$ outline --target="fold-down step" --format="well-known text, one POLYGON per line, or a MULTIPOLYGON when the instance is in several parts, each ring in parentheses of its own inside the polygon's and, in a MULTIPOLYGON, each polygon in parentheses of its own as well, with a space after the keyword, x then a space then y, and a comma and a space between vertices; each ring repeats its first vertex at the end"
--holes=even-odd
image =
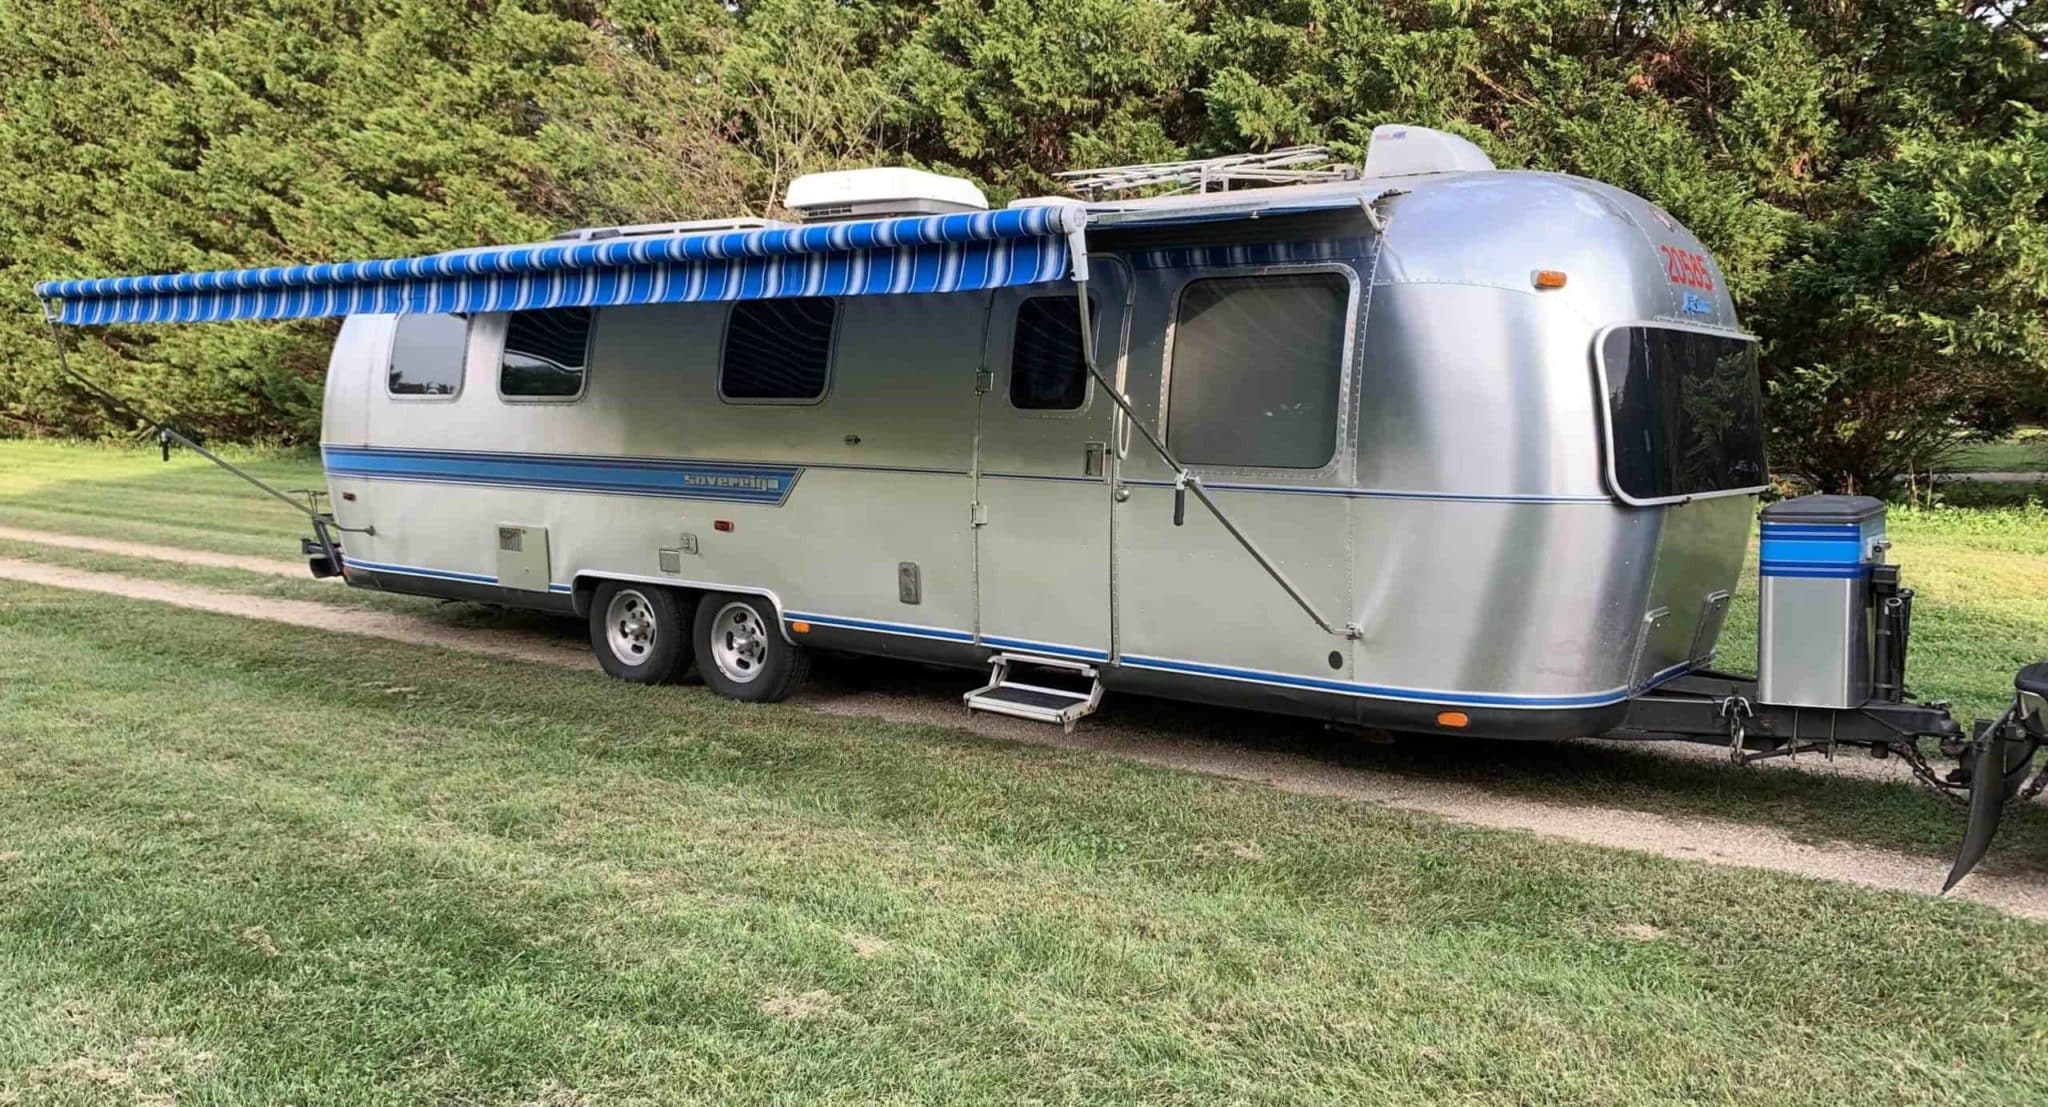
POLYGON ((1096 711, 1103 695, 1097 670, 1090 664, 1065 659, 1001 653, 992 658, 989 684, 964 694, 963 700, 970 711, 983 711, 1060 725, 1070 733, 1078 720, 1096 711))

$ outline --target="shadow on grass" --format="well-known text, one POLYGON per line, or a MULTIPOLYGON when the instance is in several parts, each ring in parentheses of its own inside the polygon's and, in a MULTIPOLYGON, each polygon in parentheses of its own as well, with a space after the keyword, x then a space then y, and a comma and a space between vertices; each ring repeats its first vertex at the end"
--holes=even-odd
MULTIPOLYGON (((1611 807, 1678 817, 1709 817, 1773 827, 1810 841, 1838 841, 1923 855, 1936 865, 1954 853, 1963 830, 1963 808, 1908 781, 1886 781, 1782 767, 1742 769, 1721 759, 1622 743, 1487 740, 1399 734, 1392 743, 1374 742, 1306 720, 1117 694, 1108 697, 1098 715, 1081 726, 1123 727, 1220 749, 1296 756, 1317 765, 1478 787, 1508 797, 1611 807)), ((955 704, 977 675, 866 658, 821 657, 814 678, 830 686, 955 704)), ((2048 873, 2048 808, 2033 803, 2009 810, 1986 871, 2048 873)), ((1865 758, 1862 752, 1844 751, 1842 758, 1865 758)))

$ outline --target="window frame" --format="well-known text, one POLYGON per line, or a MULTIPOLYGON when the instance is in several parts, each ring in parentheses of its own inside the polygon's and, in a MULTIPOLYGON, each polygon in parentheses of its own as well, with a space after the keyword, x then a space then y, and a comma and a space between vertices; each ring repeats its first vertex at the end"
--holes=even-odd
POLYGON ((1609 492, 1618 500, 1632 506, 1649 507, 1736 496, 1754 496, 1770 488, 1770 483, 1740 488, 1648 498, 1636 497, 1624 490, 1617 473, 1610 382, 1604 347, 1607 338, 1613 331, 1639 328, 1681 331, 1748 342, 1760 348, 1760 338, 1738 328, 1722 328, 1658 319, 1641 319, 1605 325, 1597 329, 1592 339, 1591 351, 1595 374, 1597 415, 1599 419, 1602 455, 1602 476, 1609 492))
POLYGON ((1184 460, 1188 468, 1221 473, 1308 478, 1330 477, 1340 474, 1355 452, 1355 443, 1350 441, 1357 373, 1355 364, 1359 345, 1363 282, 1355 266, 1338 260, 1246 266, 1202 266, 1180 270, 1186 275, 1173 292, 1162 351, 1158 404, 1158 429, 1168 449, 1173 449, 1171 395, 1184 298, 1189 288, 1202 281, 1295 276, 1326 273, 1338 275, 1346 284, 1336 406, 1336 427, 1332 455, 1323 465, 1312 468, 1222 465, 1184 460))
POLYGON ((401 312, 392 314, 392 322, 384 346, 383 392, 386 399, 399 402, 417 402, 438 403, 458 401, 467 390, 468 364, 474 343, 476 326, 479 316, 475 314, 464 316, 454 312, 401 312), (457 363, 458 371, 455 391, 446 394, 426 393, 398 393, 391 389, 391 372, 395 356, 400 325, 408 317, 443 315, 461 318, 464 325, 464 336, 462 350, 457 363))
MULTIPOLYGON (((584 361, 578 391, 570 395, 521 395, 507 394, 504 390, 505 351, 509 341, 509 328, 513 312, 496 312, 489 315, 496 321, 495 363, 496 369, 494 386, 499 400, 507 404, 570 404, 578 402, 588 393, 591 372, 594 368, 594 353, 601 314, 601 309, 594 305, 588 305, 584 308, 590 312, 590 320, 584 343, 584 361)), ((564 310, 556 308, 532 310, 564 310)))
POLYGON ((730 406, 747 407, 814 407, 823 404, 830 395, 835 382, 839 348, 843 332, 843 311, 847 296, 814 296, 810 297, 782 297, 736 300, 728 305, 721 328, 717 359, 714 366, 714 389, 719 402, 730 406), (725 389, 725 367, 734 317, 744 304, 764 302, 768 299, 823 299, 833 304, 833 316, 826 352, 825 374, 818 394, 813 398, 762 398, 729 396, 725 389))
MULTIPOLYGON (((1005 407, 1016 416, 1039 419, 1070 419, 1084 417, 1092 408, 1096 400, 1097 384, 1094 374, 1088 371, 1084 358, 1081 369, 1084 386, 1082 402, 1073 408, 1028 408, 1018 406, 1014 401, 1013 391, 1016 368, 1015 357, 1018 328, 1025 304, 1038 300, 1063 300, 1074 303, 1075 293, 1069 292, 1038 292, 1018 297, 1009 313, 1010 326, 1001 384, 1005 407)), ((1100 333, 1103 321, 1098 304, 1091 292, 1089 321, 1099 333, 1095 344, 1098 356, 1102 348, 1100 333)))

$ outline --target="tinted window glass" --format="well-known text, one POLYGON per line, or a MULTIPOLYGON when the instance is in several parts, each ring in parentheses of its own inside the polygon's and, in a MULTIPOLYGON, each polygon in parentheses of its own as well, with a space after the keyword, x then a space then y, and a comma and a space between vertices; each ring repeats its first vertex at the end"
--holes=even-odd
POLYGON ((1331 272, 1296 275, 1206 280, 1189 283, 1182 295, 1173 340, 1167 442, 1183 461, 1193 464, 1251 467, 1320 468, 1334 457, 1348 289, 1345 279, 1331 272))
POLYGON ((507 331, 501 363, 499 389, 507 397, 574 397, 582 392, 592 320, 592 310, 582 307, 512 312, 507 318, 507 331))
POLYGON ((1767 484, 1756 343, 1738 338, 1658 327, 1633 327, 1610 330, 1601 346, 1613 439, 1613 470, 1620 492, 1635 499, 1652 499, 1758 487, 1767 484))
POLYGON ((398 318, 387 381, 388 391, 394 395, 417 396, 454 396, 461 387, 468 321, 462 316, 442 314, 406 314, 398 318))
MULTIPOLYGON (((1013 407, 1031 410, 1072 410, 1081 407, 1087 395, 1087 378, 1077 302, 1074 296, 1055 296, 1027 299, 1019 307, 1012 349, 1009 394, 1013 407)), ((1095 308, 1091 299, 1091 318, 1095 308)))
POLYGON ((728 325, 721 370, 721 394, 731 401, 811 401, 823 397, 828 373, 835 308, 833 299, 813 297, 746 301, 734 304, 728 325))

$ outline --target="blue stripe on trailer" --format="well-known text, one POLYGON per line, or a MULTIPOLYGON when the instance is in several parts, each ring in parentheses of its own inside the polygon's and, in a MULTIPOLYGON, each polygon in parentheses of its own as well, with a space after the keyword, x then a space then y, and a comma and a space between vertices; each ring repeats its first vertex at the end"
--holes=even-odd
MULTIPOLYGON (((344 565, 350 569, 364 569, 383 574, 408 576, 497 586, 500 580, 495 576, 396 564, 367 561, 359 558, 344 557, 344 565)), ((549 583, 548 591, 552 593, 565 594, 573 591, 573 585, 562 583, 549 583)))
MULTIPOLYGON (((1660 671, 1638 688, 1621 688, 1585 694, 1537 695, 1465 692, 1383 686, 1170 659, 1125 654, 1117 663, 1131 668, 1203 676, 1357 696, 1433 704, 1533 709, 1611 706, 1691 671, 1691 663, 1682 663, 1660 671)), ((968 643, 975 641, 972 632, 805 612, 785 611, 784 622, 808 622, 823 626, 968 643)), ((1016 649, 1102 661, 1108 660, 1106 653, 1077 647, 984 635, 981 644, 996 648, 1016 649)))
POLYGON ((1383 686, 1126 654, 1119 661, 1128 667, 1322 691, 1364 697, 1430 704, 1521 709, 1566 708, 1611 706, 1690 670, 1689 664, 1678 665, 1656 675, 1638 689, 1620 688, 1594 693, 1558 695, 1525 695, 1502 693, 1478 693, 1383 686))
POLYGON ((387 563, 374 562, 352 557, 344 557, 344 565, 351 569, 366 569, 376 572, 490 585, 495 585, 499 582, 497 576, 387 563))
POLYGON ((1104 651, 1083 647, 983 634, 981 644, 1002 649, 1019 650, 1083 660, 1106 661, 1109 655, 1104 651))
POLYGON ((783 617, 785 623, 804 622, 825 626, 947 641, 972 642, 974 637, 971 632, 910 624, 900 624, 881 621, 803 612, 785 611, 783 617))
POLYGON ((306 318, 364 313, 489 312, 568 307, 845 295, 944 293, 1053 282, 1068 276, 1072 263, 1067 235, 1086 216, 1065 206, 1053 205, 993 211, 811 225, 494 247, 399 259, 42 282, 35 290, 57 323, 84 325, 306 318))
POLYGON ((323 465, 330 476, 393 481, 519 487, 781 506, 787 499, 804 470, 797 466, 723 462, 637 460, 588 456, 406 450, 329 446, 323 448, 323 465))

